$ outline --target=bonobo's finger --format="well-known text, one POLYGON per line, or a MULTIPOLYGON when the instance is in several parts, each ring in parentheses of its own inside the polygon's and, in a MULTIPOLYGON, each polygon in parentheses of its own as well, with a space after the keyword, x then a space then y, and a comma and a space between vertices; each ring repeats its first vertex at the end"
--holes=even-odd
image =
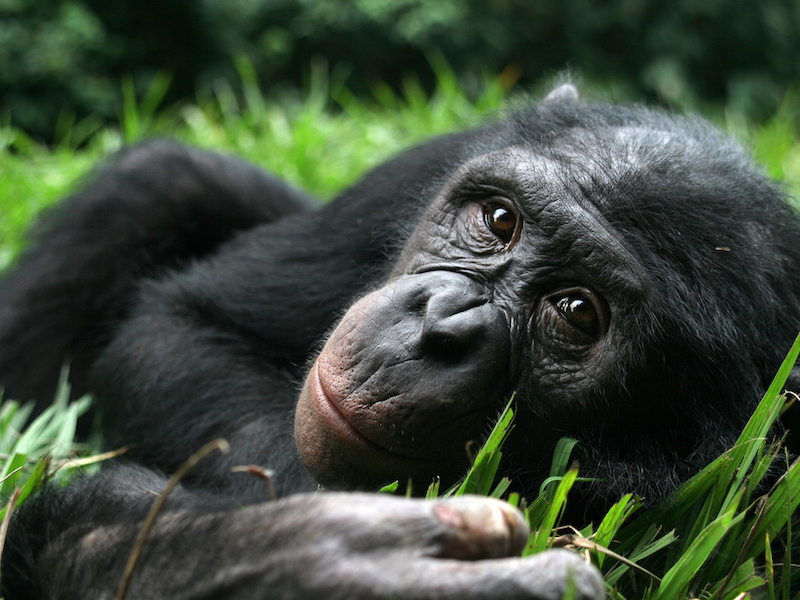
POLYGON ((305 571, 304 588, 312 596, 353 600, 381 600, 387 598, 428 600, 450 598, 462 600, 516 599, 559 600, 569 591, 576 600, 601 600, 604 596, 604 588, 598 571, 573 553, 561 550, 548 552, 527 558, 509 558, 519 553, 527 540, 528 528, 521 513, 506 503, 484 497, 470 496, 433 501, 412 500, 379 495, 347 494, 325 494, 307 499, 310 509, 306 514, 315 526, 312 537, 320 536, 321 546, 311 546, 308 558, 313 567, 305 571))
POLYGON ((431 503, 433 514, 445 528, 441 541, 440 557, 470 560, 516 556, 522 551, 528 538, 529 528, 521 512, 506 503, 486 498, 465 496, 431 503))
POLYGON ((305 505, 302 511, 308 521, 309 534, 320 539, 337 540, 339 544, 356 552, 393 551, 403 547, 421 555, 470 560, 518 556, 527 540, 529 529, 522 513, 505 502, 485 497, 469 496, 432 501, 371 494, 341 494, 331 493, 297 500, 305 505))
POLYGON ((347 561, 331 564, 330 568, 311 575, 307 584, 318 589, 322 598, 348 598, 352 600, 381 600, 389 598, 402 598, 406 600, 435 600, 439 599, 480 600, 560 600, 566 597, 575 600, 602 600, 605 596, 604 586, 598 571, 575 554, 565 550, 552 550, 530 557, 472 561, 464 561, 423 557, 414 558, 400 552, 382 558, 347 561))

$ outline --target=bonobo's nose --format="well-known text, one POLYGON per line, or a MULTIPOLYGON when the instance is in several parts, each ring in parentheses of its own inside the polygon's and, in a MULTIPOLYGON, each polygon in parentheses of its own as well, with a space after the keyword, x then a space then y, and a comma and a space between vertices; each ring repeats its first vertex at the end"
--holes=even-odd
POLYGON ((489 303, 490 298, 481 285, 466 276, 447 272, 443 272, 427 274, 433 280, 424 282, 427 299, 422 308, 423 322, 421 332, 421 347, 428 357, 451 362, 459 362, 465 359, 467 355, 484 347, 484 351, 491 351, 493 343, 492 338, 496 337, 495 344, 500 342, 500 333, 505 329, 498 320, 502 319, 500 312, 489 303))
POLYGON ((465 275, 448 271, 432 271, 405 277, 392 284, 395 303, 405 307, 407 316, 402 318, 418 323, 414 337, 415 354, 424 362, 432 362, 445 371, 438 375, 450 378, 446 373, 455 370, 472 384, 479 383, 482 388, 487 378, 495 384, 505 374, 508 358, 508 327, 503 312, 492 303, 492 296, 483 285, 465 275))

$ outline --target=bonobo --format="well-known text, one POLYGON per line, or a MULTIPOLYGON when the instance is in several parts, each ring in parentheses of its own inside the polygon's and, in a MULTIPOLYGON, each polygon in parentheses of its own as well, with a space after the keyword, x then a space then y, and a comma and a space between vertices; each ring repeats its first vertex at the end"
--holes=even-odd
POLYGON ((108 446, 129 446, 125 460, 64 488, 52 486, 21 507, 12 523, 1 570, 6 598, 99 598, 114 593, 146 514, 169 475, 203 444, 223 436, 232 451, 210 455, 191 470, 170 497, 146 540, 126 598, 556 598, 573 583, 580 597, 601 598, 603 589, 594 570, 563 550, 520 560, 526 527, 515 511, 494 500, 475 498, 431 502, 362 493, 398 479, 420 494, 436 476, 448 485, 466 471, 470 453, 513 393, 517 420, 504 450, 503 471, 522 494, 533 495, 548 471, 554 446, 563 435, 580 440, 582 474, 594 480, 574 490, 569 506, 576 518, 591 516, 625 492, 635 491, 653 503, 733 443, 800 328, 800 220, 780 187, 767 180, 737 145, 700 121, 643 109, 580 102, 574 87, 565 84, 538 103, 478 129, 433 139, 379 166, 325 206, 242 161, 155 140, 124 150, 82 190, 48 213, 33 232, 31 245, 0 285, 0 381, 9 397, 47 401, 66 362, 76 393, 95 392, 108 446), (256 464, 272 470, 276 502, 262 481, 231 468, 256 464), (320 484, 334 491, 313 495, 320 484))

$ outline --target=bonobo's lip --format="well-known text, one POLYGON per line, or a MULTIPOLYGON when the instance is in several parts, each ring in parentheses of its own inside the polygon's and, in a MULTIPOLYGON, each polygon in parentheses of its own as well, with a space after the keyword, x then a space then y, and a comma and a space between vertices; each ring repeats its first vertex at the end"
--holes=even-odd
POLYGON ((316 361, 313 366, 309 377, 310 391, 320 415, 324 416, 326 422, 332 431, 349 442, 357 441, 363 443, 371 443, 352 425, 332 398, 321 378, 319 372, 319 361, 316 361))
POLYGON ((311 370, 309 380, 309 388, 319 414, 324 417, 325 423, 329 431, 350 445, 357 444, 368 448, 373 451, 391 456, 396 459, 413 462, 429 462, 423 459, 409 457, 392 451, 370 440, 355 427, 347 418, 334 399, 333 395, 328 390, 319 372, 317 360, 311 370))

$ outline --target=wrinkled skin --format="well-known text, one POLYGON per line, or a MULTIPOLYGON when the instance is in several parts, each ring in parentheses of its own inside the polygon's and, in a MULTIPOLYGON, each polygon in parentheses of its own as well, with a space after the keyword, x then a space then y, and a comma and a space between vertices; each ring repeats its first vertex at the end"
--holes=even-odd
MULTIPOLYGON (((579 440, 581 473, 591 480, 572 489, 567 516, 580 526, 628 491, 655 503, 733 443, 800 328, 800 220, 779 187, 767 180, 736 145, 702 123, 636 108, 581 104, 573 87, 563 85, 538 104, 483 128, 433 139, 379 166, 329 204, 317 208, 307 196, 244 162, 163 142, 149 142, 124 151, 85 188, 52 211, 35 230, 30 248, 0 282, 0 381, 9 397, 49 399, 63 363, 69 359, 74 392, 94 391, 108 447, 129 446, 124 462, 64 488, 51 486, 21 508, 12 521, 2 565, 5 598, 105 598, 113 595, 147 512, 166 480, 196 449, 219 436, 229 440, 230 453, 209 455, 189 472, 160 513, 131 579, 127 598, 558 598, 574 585, 578 598, 602 598, 602 585, 595 569, 565 551, 518 559, 527 531, 518 512, 494 500, 471 497, 433 502, 361 493, 395 481, 420 496, 436 477, 445 487, 460 478, 500 410, 513 394, 516 422, 503 450, 501 470, 530 499, 547 476, 554 447, 563 435, 579 440), (249 464, 272 470, 271 487, 236 468, 249 464), (314 495, 319 484, 339 491, 314 495)), ((795 367, 788 386, 799 389, 800 370, 795 367)))
POLYGON ((508 327, 503 314, 476 282, 457 273, 421 273, 399 279, 355 303, 334 331, 313 366, 300 395, 295 420, 295 433, 300 455, 314 477, 324 485, 374 488, 385 482, 385 473, 404 472, 416 480, 427 481, 436 476, 456 477, 466 471, 466 445, 485 425, 498 404, 496 396, 508 374, 508 327))

